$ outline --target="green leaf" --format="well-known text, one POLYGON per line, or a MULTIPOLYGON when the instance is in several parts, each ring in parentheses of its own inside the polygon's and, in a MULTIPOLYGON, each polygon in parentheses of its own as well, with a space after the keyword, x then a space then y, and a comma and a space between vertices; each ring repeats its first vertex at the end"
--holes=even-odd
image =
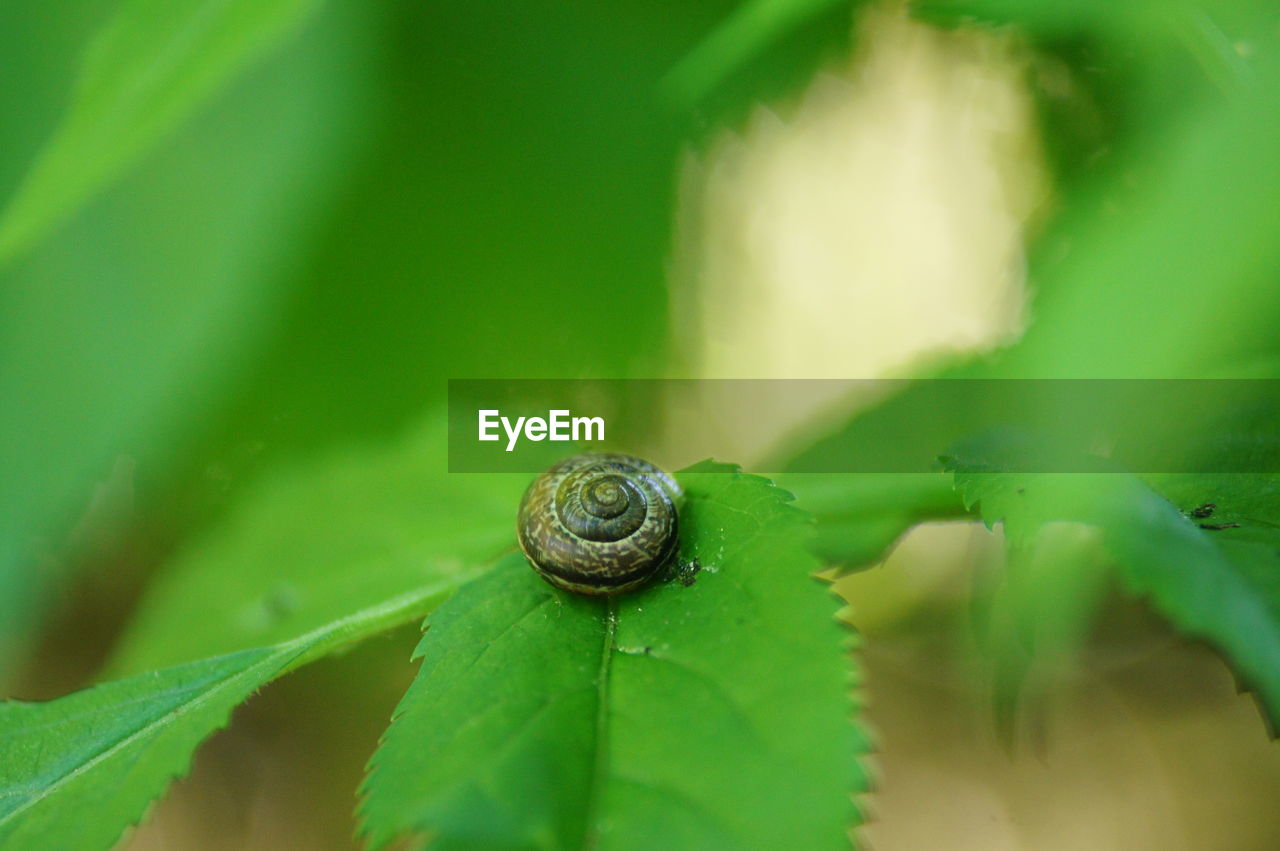
POLYGON ((698 559, 703 567, 690 587, 671 581, 608 602, 565 594, 543 583, 515 553, 493 572, 464 588, 431 618, 418 652, 424 663, 371 764, 362 807, 363 828, 375 848, 402 834, 433 838, 440 848, 500 842, 539 847, 846 847, 854 815, 849 793, 866 788, 855 758, 867 746, 850 722, 849 674, 831 598, 810 577, 819 564, 806 551, 807 517, 786 504, 789 496, 762 479, 706 463, 678 475, 689 496, 682 514, 681 560, 698 559))
POLYGON ((291 639, 358 609, 414 590, 430 590, 439 601, 515 543, 514 517, 527 476, 447 474, 444 418, 435 417, 403 441, 385 448, 341 452, 260 482, 216 532, 181 555, 156 578, 116 654, 111 671, 130 672, 291 639))
MULTIPOLYGON (((1271 272, 1280 260, 1280 228, 1271 212, 1280 202, 1280 44, 1270 12, 1257 4, 1225 3, 1210 10, 1239 12, 1228 34, 1203 35, 1244 65, 1204 73, 1232 78, 1230 85, 1190 92, 1186 75, 1171 72, 1148 47, 1158 41, 1143 16, 1130 33, 1142 74, 1106 80, 1125 94, 1112 106, 1129 109, 1119 119, 1135 126, 1105 167, 1068 194, 1057 217, 1038 244, 1028 278, 1036 290, 1032 324, 1024 338, 985 374, 1003 377, 1200 377, 1275 347, 1274 325, 1280 306, 1271 272), (1177 111, 1177 121, 1161 122, 1170 111, 1177 111), (1236 47, 1250 55, 1244 62, 1236 47)), ((1173 33, 1178 54, 1210 53, 1183 39, 1185 21, 1213 28, 1217 19, 1192 4, 1171 4, 1159 30, 1173 33)))
POLYGON ((74 96, 62 120, 0 218, 0 265, 15 256, 122 171, 254 58, 279 41, 316 3, 310 0, 126 0, 86 50, 74 96))
POLYGON ((265 445, 258 459, 289 454, 363 434, 381 435, 415 421, 429 404, 443 404, 447 377, 642 377, 669 373, 670 342, 667 278, 673 196, 672 168, 685 137, 654 97, 657 81, 716 12, 700 2, 632 5, 621 27, 613 4, 474 1, 462 3, 336 3, 329 8, 372 10, 394 49, 380 49, 363 63, 384 85, 365 100, 378 112, 367 123, 370 155, 343 182, 343 204, 331 214, 296 282, 298 289, 278 333, 256 356, 221 433, 204 453, 231 455, 248 435, 265 445), (596 345, 597 333, 621 315, 627 316, 627 345, 596 345))
POLYGON ((848 8, 850 28, 852 9, 856 4, 850 0, 744 0, 739 6, 669 72, 662 85, 668 98, 681 107, 687 108, 696 105, 735 71, 791 32, 835 9, 848 8))
POLYGON ((786 473, 777 477, 775 482, 796 495, 798 505, 816 517, 818 530, 810 546, 826 565, 848 570, 868 566, 881 559, 889 548, 910 528, 922 522, 968 518, 967 513, 949 474, 833 474, 786 473))
POLYGON ((1035 731, 1044 730, 1043 700, 1045 689, 1078 664, 1077 656, 1109 587, 1109 565, 1102 553, 1097 529, 1079 524, 1046 520, 1032 533, 1020 534, 1022 524, 1005 524, 1009 535, 1002 583, 976 582, 972 616, 977 647, 990 660, 996 733, 1010 752, 1016 746, 1020 717, 1030 721, 1025 726, 1035 731))
POLYGON ((1280 311, 1269 272, 1280 258, 1275 220, 1270 214, 1280 199, 1280 101, 1273 91, 1258 93, 1233 107, 1201 116, 1198 128, 1184 139, 1168 142, 1168 152, 1150 165, 1161 182, 1126 206, 1122 220, 1094 208, 1091 221, 1078 220, 1057 235, 1071 239, 1070 253, 1039 268, 1045 288, 1037 303, 1037 323, 1005 363, 1006 374, 1039 377, 1185 377, 1204 373, 1204 364, 1228 362, 1252 345, 1273 342, 1271 321, 1280 311), (1211 213, 1230 209, 1229 218, 1211 213), (1163 306, 1151 316, 1151 305, 1163 306))
POLYGON ((286 643, 197 661, 108 683, 46 703, 0 702, 0 848, 109 848, 173 779, 185 773, 198 743, 226 724, 231 710, 272 679, 348 643, 423 615, 434 601, 430 593, 418 592, 360 611, 286 643))
POLYGON ((912 12, 929 21, 952 24, 975 21, 1000 24, 1016 23, 1042 34, 1057 35, 1095 29, 1130 28, 1151 13, 1160 11, 1160 4, 1154 0, 1091 0, 1064 2, 1037 0, 913 0, 912 12))
POLYGON ((1280 479, 1273 475, 1163 476, 1154 480, 1159 490, 1178 500, 1183 510, 1136 477, 1119 473, 1054 475, 981 472, 975 466, 962 463, 956 466, 956 481, 968 504, 978 503, 987 524, 1003 523, 1006 536, 1017 546, 1027 543, 1044 524, 1058 519, 1084 523, 1100 528, 1104 545, 1131 590, 1150 597, 1154 606, 1184 633, 1203 639, 1222 651, 1245 685, 1256 692, 1273 729, 1280 729, 1280 479), (1210 502, 1219 506, 1209 518, 1191 516, 1210 502))
MULTIPOLYGON (((921 18, 940 23, 960 23, 1019 24, 1040 35, 1063 36, 1089 31, 1120 34, 1132 39, 1160 37, 1181 38, 1191 50, 1199 47, 1193 40, 1219 44, 1213 48, 1215 52, 1236 53, 1228 36, 1221 31, 1224 26, 1229 31, 1242 21, 1264 19, 1268 13, 1250 0, 1184 0, 1172 3, 1161 0, 913 0, 912 11, 921 18)), ((1220 61, 1240 65, 1242 57, 1238 54, 1231 57, 1222 56, 1220 61)))
MULTIPOLYGON (((81 534, 95 485, 118 467, 138 471, 118 484, 146 499, 146 486, 164 478, 178 437, 205 423, 230 374, 246 366, 280 305, 297 249, 327 212, 328 186, 335 172, 352 154, 353 119, 369 107, 369 10, 334 4, 308 23, 307 38, 293 41, 229 87, 151 156, 145 169, 134 170, 55 234, 0 272, 0 400, 0 564, 0 689, 56 590, 98 542, 81 534)), ((28 21, 28 30, 4 36, 40 40, 42 29, 28 21)), ((241 449, 262 432, 238 436, 241 449)), ((21 105, 6 88, 8 105, 21 105)))

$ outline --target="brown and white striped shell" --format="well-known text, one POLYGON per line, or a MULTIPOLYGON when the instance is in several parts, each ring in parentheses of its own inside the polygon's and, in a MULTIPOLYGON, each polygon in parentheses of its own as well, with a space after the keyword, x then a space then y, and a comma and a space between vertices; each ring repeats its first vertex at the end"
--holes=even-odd
POLYGON ((678 531, 678 509, 683 493, 671 475, 638 457, 619 454, 582 454, 564 460, 539 475, 526 491, 518 510, 517 529, 520 545, 534 569, 549 583, 572 592, 593 595, 612 595, 634 589, 653 576, 675 553, 678 531))

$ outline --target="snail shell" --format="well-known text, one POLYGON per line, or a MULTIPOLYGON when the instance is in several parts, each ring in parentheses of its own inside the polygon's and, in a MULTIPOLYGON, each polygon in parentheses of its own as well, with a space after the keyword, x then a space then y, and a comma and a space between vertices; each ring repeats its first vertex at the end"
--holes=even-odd
POLYGON ((539 475, 526 491, 518 510, 517 529, 520 546, 536 572, 551 584, 570 591, 591 595, 615 595, 635 588, 654 575, 675 551, 678 531, 678 508, 683 494, 674 477, 640 458, 619 454, 581 454, 564 460, 539 475))

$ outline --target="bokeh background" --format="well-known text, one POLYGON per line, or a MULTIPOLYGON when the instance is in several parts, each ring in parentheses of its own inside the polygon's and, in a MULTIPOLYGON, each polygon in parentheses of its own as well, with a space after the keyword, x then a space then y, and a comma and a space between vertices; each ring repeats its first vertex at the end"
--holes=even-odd
MULTIPOLYGON (((1280 30, 1269 4, 1188 5, 1200 29, 1166 42, 1146 34, 1162 20, 1155 6, 1118 2, 1128 37, 1090 35, 1104 12, 1024 14, 1024 26, 935 26, 898 3, 595 1, 298 3, 192 110, 158 122, 132 156, 82 155, 74 167, 102 171, 97 191, 52 206, 44 229, 5 249, 0 274, 0 692, 47 699, 93 682, 153 575, 207 536, 266 477, 336 452, 394 442, 443 405, 446 378, 585 377, 864 378, 921 374, 1016 343, 1046 312, 1048 330, 1023 358, 1024 375, 1272 375, 1276 358, 1272 197, 1228 183, 1255 168, 1263 190, 1275 183, 1277 149, 1184 184, 1195 215, 1163 224, 1170 243, 1207 242, 1190 284, 1139 262, 1164 244, 1131 239, 1130 291, 1073 289, 1070 275, 1039 281, 1027 270, 1117 225, 1104 212, 1162 209, 1142 164, 1212 148, 1218 104, 1246 102, 1270 45, 1232 35, 1280 30), (1196 225, 1226 220, 1253 266, 1213 265, 1233 244, 1196 225), (1139 335, 1126 341, 1074 340, 1095 308, 1106 326, 1139 335), (757 11, 789 8, 793 26, 757 11)), ((1113 590, 1078 654, 1045 660, 1011 746, 994 728, 988 663, 974 643, 971 602, 1000 577, 999 534, 960 522, 919 526, 878 566, 837 583, 859 630, 879 782, 861 838, 873 849, 1265 849, 1280 846, 1280 751, 1218 657, 1166 628, 1144 605, 1113 590)), ((295 673, 257 696, 198 754, 194 770, 123 843, 125 848, 350 848, 355 787, 393 707, 412 677, 413 629, 403 629, 295 673)), ((19 198, 80 90, 76 82, 119 5, 103 0, 0 6, 0 198, 19 198)), ((751 465, 857 400, 788 398, 716 454, 751 465)), ((1245 128, 1263 138, 1277 116, 1245 111, 1245 128)), ((665 441, 697 423, 663 428, 665 441)))

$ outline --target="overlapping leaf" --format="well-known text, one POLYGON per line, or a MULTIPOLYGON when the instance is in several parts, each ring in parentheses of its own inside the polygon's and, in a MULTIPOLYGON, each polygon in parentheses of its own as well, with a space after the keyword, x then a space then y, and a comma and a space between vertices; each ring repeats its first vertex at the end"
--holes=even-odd
POLYGON ((432 593, 418 591, 334 621, 289 642, 188 663, 108 683, 46 703, 0 702, 0 848, 109 848, 173 779, 185 773, 198 743, 225 724, 232 710, 270 680, 339 646, 421 616, 435 601, 432 593))
POLYGON ((483 579, 465 587, 431 619, 419 650, 424 662, 372 764, 362 811, 365 830, 375 847, 401 835, 433 837, 439 847, 509 843, 541 847, 844 847, 854 814, 849 795, 864 785, 854 757, 866 747, 849 721, 848 671, 831 599, 809 576, 819 564, 805 551, 806 519, 767 481, 715 465, 702 465, 678 475, 687 490, 680 557, 703 564, 694 584, 666 583, 611 601, 586 600, 551 589, 514 555, 483 579))
POLYGON ((1137 478, 1123 473, 1075 474, 1017 474, 985 471, 960 463, 955 478, 968 504, 978 503, 987 523, 1003 522, 1006 535, 1017 545, 1026 542, 1047 522, 1062 520, 1088 524, 1102 530, 1103 544, 1128 586, 1146 597, 1183 632, 1205 640, 1221 650, 1247 687, 1256 691, 1274 730, 1280 727, 1280 512, 1277 507, 1280 479, 1272 475, 1241 475, 1217 477, 1187 475, 1159 477, 1159 487, 1177 501, 1177 506, 1137 478), (1211 518, 1202 516, 1214 506, 1211 518))

